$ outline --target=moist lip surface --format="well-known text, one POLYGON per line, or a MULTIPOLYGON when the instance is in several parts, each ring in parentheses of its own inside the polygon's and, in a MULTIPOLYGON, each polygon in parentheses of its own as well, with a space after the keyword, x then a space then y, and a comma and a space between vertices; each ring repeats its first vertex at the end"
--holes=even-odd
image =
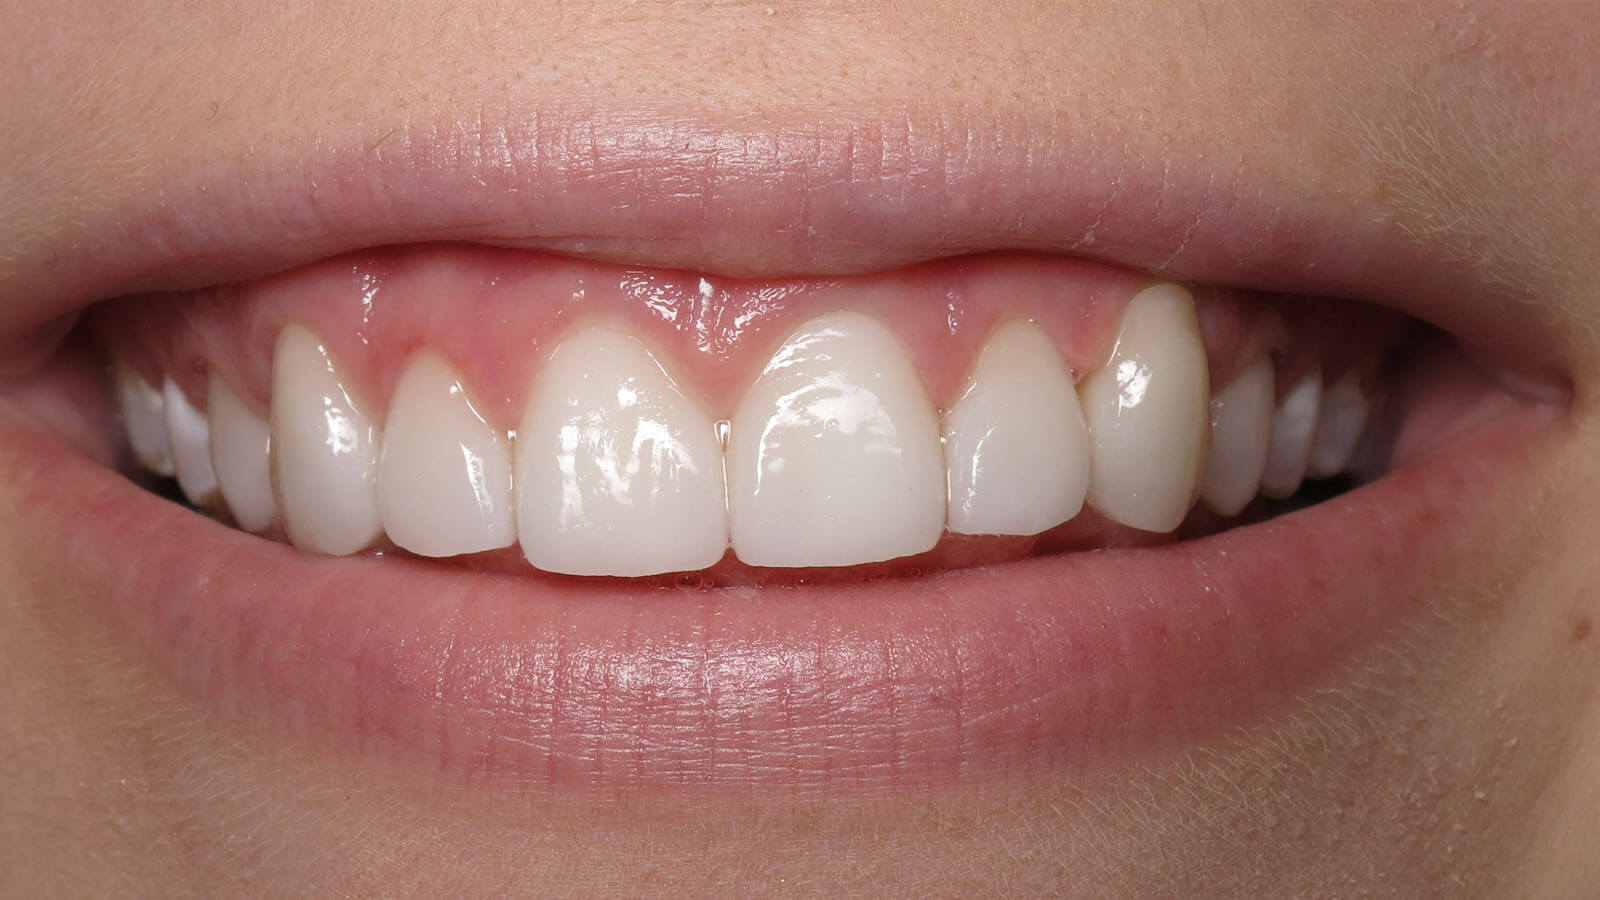
MULTIPOLYGON (((230 529, 144 493, 20 419, 4 441, 9 513, 35 522, 13 550, 47 576, 83 587, 75 595, 209 708, 350 749, 408 758, 449 777, 506 781, 560 792, 674 785, 786 788, 798 793, 883 792, 958 778, 1006 778, 1187 746, 1304 690, 1338 661, 1407 614, 1429 571, 1500 466, 1513 466, 1550 410, 1529 408, 1477 383, 1468 428, 1453 430, 1447 452, 1423 453, 1372 485, 1311 509, 1190 543, 1057 556, 867 584, 680 592, 462 571, 402 558, 316 558, 230 529)), ((506 132, 506 156, 531 163, 521 169, 403 134, 378 154, 350 151, 249 172, 198 173, 171 191, 189 198, 125 209, 115 223, 69 236, 103 245, 104 253, 67 273, 38 255, 7 279, 6 292, 35 299, 12 310, 18 329, 108 295, 234 280, 378 242, 459 238, 749 274, 779 275, 878 270, 970 249, 1073 250, 1197 280, 1381 299, 1542 366, 1561 351, 1532 325, 1489 312, 1491 304, 1445 305, 1470 279, 1379 225, 1266 190, 1069 146, 1062 157, 991 158, 939 143, 887 147, 876 175, 847 158, 800 167, 810 180, 783 177, 789 156, 725 157, 713 172, 674 141, 591 140, 628 127, 601 118, 578 143, 555 122, 541 134, 506 132), (900 181, 903 169, 937 173, 945 187, 930 192, 873 190, 900 181), (612 201, 641 192, 678 199, 637 215, 612 201), (1116 197, 1085 169, 1120 172, 1116 197), (674 172, 695 189, 672 193, 674 172)), ((701 134, 689 125, 650 132, 657 138, 701 134)), ((821 131, 825 148, 852 131, 821 131)))

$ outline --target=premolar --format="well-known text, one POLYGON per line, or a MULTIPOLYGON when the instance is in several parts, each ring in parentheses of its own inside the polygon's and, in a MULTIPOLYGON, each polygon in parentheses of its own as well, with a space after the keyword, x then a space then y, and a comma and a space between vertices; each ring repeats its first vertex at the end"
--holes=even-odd
POLYGON ((727 460, 732 543, 736 556, 746 564, 772 567, 847 566, 911 555, 933 549, 945 529, 945 477, 938 418, 914 368, 894 334, 877 319, 853 312, 832 312, 805 323, 777 351, 742 400, 731 422, 727 460))
POLYGON ((1326 478, 1342 472, 1349 463, 1364 433, 1370 411, 1370 402, 1362 385, 1362 374, 1354 369, 1343 375, 1323 392, 1319 420, 1308 463, 1308 474, 1315 478, 1326 478))
POLYGON ((1214 510, 1223 515, 1236 515, 1256 497, 1266 465, 1271 438, 1275 392, 1273 367, 1269 359, 1264 356, 1258 358, 1214 394, 1210 402, 1211 420, 1210 445, 1201 486, 1201 498, 1214 510))
POLYGON ((256 532, 266 530, 277 516, 277 507, 272 488, 270 468, 270 429, 266 420, 258 416, 232 391, 218 372, 211 371, 207 404, 210 423, 210 441, 211 457, 222 497, 235 520, 245 530, 256 532))
POLYGON ((421 556, 442 557, 506 547, 516 542, 512 487, 511 451, 506 437, 488 423, 473 405, 455 368, 437 353, 423 351, 408 361, 391 398, 378 467, 377 486, 378 509, 384 530, 392 543, 421 556))
POLYGON ((272 377, 271 441, 274 478, 289 540, 302 550, 341 556, 365 548, 382 533, 376 494, 378 430, 348 390, 321 339, 300 325, 289 325, 280 333, 275 350, 272 377))
POLYGON ((944 449, 947 467, 948 529, 954 533, 1031 535, 1045 531, 1076 516, 1083 504, 1089 478, 1089 438, 1072 375, 1055 344, 1037 325, 1019 320, 1001 326, 988 340, 968 378, 965 390, 944 418, 944 449))
POLYGON ((1260 489, 1267 496, 1279 499, 1290 497, 1297 491, 1306 474, 1313 440, 1317 430, 1321 404, 1322 384, 1320 372, 1314 371, 1285 395, 1279 403, 1273 417, 1271 446, 1260 489))
POLYGON ((1209 432, 1208 366, 1192 296, 1180 285, 1166 283, 1150 287, 1133 297, 1125 311, 1110 362, 1084 379, 1079 392, 1091 434, 1089 504, 1115 522, 1152 532, 1171 532, 1183 521, 1194 501, 1209 432))
POLYGON ((533 385, 517 434, 517 516, 524 556, 537 568, 563 574, 637 576, 708 568, 724 556, 729 540, 721 445, 714 423, 682 390, 643 344, 631 336, 596 326, 563 340, 533 385))
POLYGON ((141 465, 158 476, 169 477, 175 473, 165 418, 165 400, 162 392, 149 384, 130 366, 119 359, 112 363, 120 409, 131 448, 141 465))
POLYGON ((177 481, 186 498, 194 505, 205 506, 213 504, 217 498, 218 480, 212 465, 209 443, 210 429, 207 417, 193 406, 175 382, 167 378, 163 387, 166 427, 177 481))

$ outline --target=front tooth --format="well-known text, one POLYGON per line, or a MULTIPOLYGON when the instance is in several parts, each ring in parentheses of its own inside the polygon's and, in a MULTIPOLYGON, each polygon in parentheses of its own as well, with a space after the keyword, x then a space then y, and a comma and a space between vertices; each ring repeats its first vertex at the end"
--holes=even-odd
POLYGON ((484 419, 471 402, 455 368, 440 355, 425 350, 409 360, 394 389, 385 426, 377 476, 378 507, 384 531, 394 544, 424 557, 444 557, 510 546, 516 539, 513 508, 511 455, 508 439, 484 419))
POLYGON ((1266 468, 1262 478, 1261 491, 1268 496, 1281 499, 1294 495, 1305 477, 1314 436, 1317 429, 1322 391, 1321 373, 1314 371, 1281 399, 1273 417, 1271 447, 1266 468))
POLYGON ((1084 379, 1080 392, 1091 436, 1089 503, 1101 513, 1121 524, 1153 532, 1171 532, 1181 523, 1193 503, 1204 457, 1209 429, 1208 367, 1192 296, 1181 286, 1169 283, 1152 286, 1135 296, 1126 308, 1110 362, 1084 379))
POLYGON ((1089 438, 1072 376, 1054 343, 1037 325, 1020 321, 1005 324, 990 337, 968 379, 964 393, 944 417, 944 439, 949 505, 947 523, 950 532, 970 534, 1037 534, 1071 519, 1082 508, 1089 477, 1089 438))
POLYGON ((595 327, 570 336, 557 348, 533 387, 517 432, 517 516, 524 555, 534 567, 559 574, 637 576, 702 569, 720 562, 728 546, 728 532, 722 451, 715 424, 680 388, 642 342, 618 331, 595 327))
POLYGON ((278 512, 272 489, 270 469, 270 432, 268 423, 252 411, 228 386, 219 373, 213 371, 210 376, 208 395, 211 458, 222 496, 235 520, 245 531, 260 532, 270 526, 278 512))
POLYGON ((272 376, 271 437, 273 472, 288 537, 299 549, 341 556, 365 548, 382 533, 376 497, 377 430, 346 388, 336 366, 319 337, 301 326, 289 325, 281 332, 276 346, 272 376))
POLYGON ((1370 410, 1370 404, 1362 387, 1360 374, 1353 369, 1328 387, 1322 396, 1320 416, 1309 460, 1308 473, 1315 478, 1328 478, 1343 471, 1354 453, 1365 429, 1370 410))
POLYGON ((727 460, 732 543, 739 560, 751 565, 787 567, 855 565, 923 552, 935 546, 942 535, 945 515, 944 465, 940 448, 938 418, 909 359, 892 333, 876 319, 853 312, 832 312, 805 323, 778 350, 742 400, 730 426, 727 460))
POLYGON ((1219 514, 1231 516, 1238 513, 1256 496, 1267 461, 1271 437, 1275 391, 1273 366, 1268 358, 1261 356, 1244 369, 1226 386, 1216 392, 1210 402, 1211 419, 1210 446, 1201 486, 1202 499, 1219 514))
POLYGON ((194 408, 178 385, 169 378, 164 382, 163 389, 166 427, 176 475, 180 488, 191 503, 198 506, 208 505, 215 501, 218 486, 217 477, 210 458, 209 435, 210 428, 206 415, 194 408))
POLYGON ((166 427, 164 393, 150 385, 130 366, 118 358, 113 364, 114 375, 120 407, 131 448, 143 466, 157 475, 171 476, 176 473, 166 427))

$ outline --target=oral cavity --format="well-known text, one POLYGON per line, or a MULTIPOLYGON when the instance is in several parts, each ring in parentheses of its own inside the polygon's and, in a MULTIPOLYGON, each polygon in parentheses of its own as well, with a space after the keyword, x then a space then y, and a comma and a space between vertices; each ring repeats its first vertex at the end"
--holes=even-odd
MULTIPOLYGON (((1067 531, 1093 519, 1156 535, 1177 531, 1199 502, 1222 516, 1236 516, 1261 494, 1292 495, 1307 474, 1325 478, 1345 469, 1367 429, 1374 365, 1344 366, 1325 391, 1317 365, 1280 392, 1270 342, 1239 337, 1218 342, 1229 361, 1208 360, 1208 332, 1187 288, 1121 278, 1105 288, 1100 312, 1048 319, 1025 303, 957 324, 958 304, 949 306, 950 334, 979 332, 936 353, 878 311, 831 307, 826 295, 806 303, 776 290, 788 330, 768 335, 760 366, 707 379, 710 356, 676 353, 629 320, 582 308, 555 324, 553 346, 520 370, 417 339, 397 357, 385 398, 329 337, 286 313, 274 332, 265 402, 251 400, 249 367, 216 351, 218 341, 197 340, 159 389, 124 361, 113 372, 130 445, 143 468, 176 479, 192 504, 224 511, 243 529, 285 537, 303 552, 338 555, 391 546, 425 557, 468 556, 516 548, 533 569, 566 575, 637 577, 712 569, 730 558, 745 566, 789 569, 842 568, 918 556, 966 536, 1028 538, 1067 531)), ((700 335, 696 348, 726 348, 700 335)))

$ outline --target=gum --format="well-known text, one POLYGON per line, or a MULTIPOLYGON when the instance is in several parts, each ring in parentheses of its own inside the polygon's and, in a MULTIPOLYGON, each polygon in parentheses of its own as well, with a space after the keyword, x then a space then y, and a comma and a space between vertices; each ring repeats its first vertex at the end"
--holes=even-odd
MULTIPOLYGON (((501 428, 515 428, 528 386, 566 332, 593 321, 620 326, 642 338, 712 417, 727 417, 778 344, 805 319, 839 308, 881 316, 899 335, 937 408, 952 405, 986 336, 1004 320, 1031 318, 1053 338, 1078 378, 1107 360, 1125 303, 1155 279, 1138 272, 1077 260, 1018 255, 958 256, 876 275, 758 280, 726 278, 685 271, 629 267, 477 245, 427 245, 374 250, 343 256, 249 283, 193 292, 120 298, 91 310, 88 329, 154 383, 169 375, 203 409, 207 366, 214 367, 257 412, 267 412, 273 344, 283 325, 298 321, 322 335, 359 398, 379 416, 408 357, 423 346, 442 352, 462 371, 480 408, 501 428)), ((1296 311, 1277 298, 1218 289, 1198 289, 1196 300, 1214 384, 1221 384, 1260 352, 1270 352, 1286 372, 1347 366, 1355 353, 1376 355, 1373 334, 1386 341, 1396 317, 1342 304, 1337 315, 1308 303, 1296 311)))

